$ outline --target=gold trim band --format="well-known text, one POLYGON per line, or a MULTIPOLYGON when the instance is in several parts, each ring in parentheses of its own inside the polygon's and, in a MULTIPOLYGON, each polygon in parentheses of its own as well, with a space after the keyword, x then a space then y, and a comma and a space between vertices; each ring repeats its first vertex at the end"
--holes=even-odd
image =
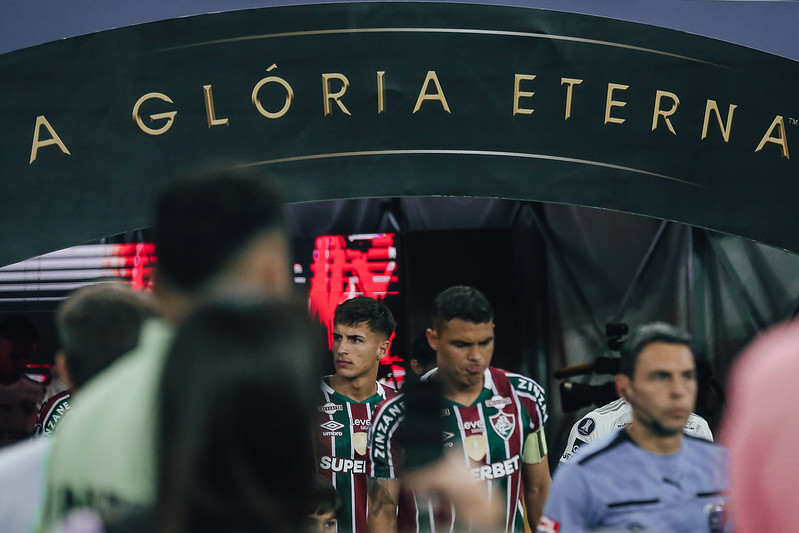
POLYGON ((670 176, 639 169, 604 162, 542 154, 494 151, 470 150, 439 150, 429 149, 427 150, 383 150, 312 154, 267 160, 239 165, 235 168, 244 168, 294 162, 352 157, 360 157, 394 155, 452 155, 501 157, 535 159, 578 164, 624 171, 677 182, 696 187, 707 188, 702 185, 670 176))

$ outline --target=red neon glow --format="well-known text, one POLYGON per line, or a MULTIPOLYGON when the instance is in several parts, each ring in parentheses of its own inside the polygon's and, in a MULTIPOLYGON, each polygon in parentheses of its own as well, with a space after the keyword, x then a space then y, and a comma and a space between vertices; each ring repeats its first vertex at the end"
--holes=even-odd
MULTIPOLYGON (((393 233, 354 239, 338 235, 316 237, 313 255, 313 262, 310 267, 312 273, 309 296, 309 305, 311 316, 317 318, 327 328, 329 346, 332 347, 333 318, 336 307, 343 301, 358 296, 369 296, 381 301, 389 294, 397 294, 388 290, 390 285, 399 281, 396 272, 396 251, 393 233), (351 246, 359 240, 360 248, 351 246), (364 241, 369 243, 364 251, 364 241)), ((389 352, 382 362, 393 360, 389 352)))

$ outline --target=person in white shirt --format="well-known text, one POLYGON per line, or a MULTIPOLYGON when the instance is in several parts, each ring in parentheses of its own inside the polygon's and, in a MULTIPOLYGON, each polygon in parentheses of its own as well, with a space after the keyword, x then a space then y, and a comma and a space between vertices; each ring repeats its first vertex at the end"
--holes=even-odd
MULTIPOLYGON (((632 412, 628 403, 624 399, 620 398, 612 402, 591 411, 573 425, 570 432, 566 446, 559 462, 564 463, 586 443, 592 442, 613 431, 627 427, 632 421, 632 412)), ((707 421, 696 413, 691 413, 682 430, 685 434, 713 442, 713 436, 707 421)))

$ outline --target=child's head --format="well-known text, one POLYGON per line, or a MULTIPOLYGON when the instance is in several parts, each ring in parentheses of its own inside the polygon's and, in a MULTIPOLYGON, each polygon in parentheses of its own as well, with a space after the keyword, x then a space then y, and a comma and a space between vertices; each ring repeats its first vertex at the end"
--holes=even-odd
POLYGON ((327 480, 320 476, 316 476, 313 483, 307 509, 305 524, 305 529, 306 533, 327 533, 336 531, 337 521, 341 511, 341 500, 334 486, 327 480))

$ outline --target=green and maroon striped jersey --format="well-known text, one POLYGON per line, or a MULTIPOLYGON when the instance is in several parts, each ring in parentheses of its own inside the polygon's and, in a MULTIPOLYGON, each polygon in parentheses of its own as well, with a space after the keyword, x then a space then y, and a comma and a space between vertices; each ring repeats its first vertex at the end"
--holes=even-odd
POLYGON ((40 409, 35 430, 35 436, 52 436, 61 422, 69 413, 72 390, 71 388, 63 391, 49 398, 40 409))
MULTIPOLYGON (((461 454, 474 482, 487 482, 490 498, 503 498, 505 510, 505 532, 523 531, 523 511, 521 494, 521 473, 523 449, 528 435, 542 427, 547 418, 546 402, 544 390, 532 379, 489 366, 484 373, 484 388, 477 400, 470 406, 464 406, 445 399, 441 414, 442 420, 442 442, 444 449, 455 449, 461 454)), ((369 450, 369 477, 391 479, 401 479, 402 448, 400 444, 402 437, 401 423, 405 415, 405 396, 401 394, 382 403, 375 414, 370 431, 369 450)), ((418 502, 415 509, 398 509, 398 531, 418 531, 420 520, 432 524, 431 531, 451 531, 469 525, 459 524, 453 509, 448 504, 429 509, 429 502, 418 502)))
POLYGON ((333 483, 342 499, 342 510, 338 520, 338 532, 366 533, 367 510, 366 473, 367 457, 367 434, 374 411, 378 403, 397 394, 396 390, 391 387, 377 382, 377 393, 362 402, 357 402, 334 391, 329 384, 329 376, 322 379, 320 386, 320 400, 314 429, 316 445, 317 472, 333 483))

